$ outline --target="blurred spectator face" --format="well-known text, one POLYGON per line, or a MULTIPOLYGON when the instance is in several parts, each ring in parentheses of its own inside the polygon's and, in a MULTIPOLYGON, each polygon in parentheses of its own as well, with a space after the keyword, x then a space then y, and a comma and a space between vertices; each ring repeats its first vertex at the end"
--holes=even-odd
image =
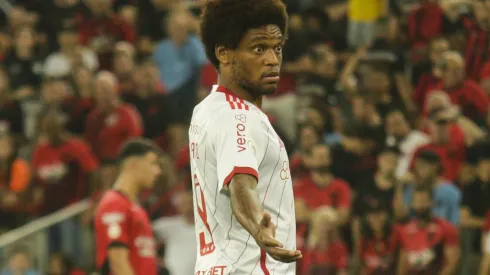
POLYGON ((324 117, 322 115, 317 109, 313 108, 308 108, 306 112, 306 118, 307 122, 314 126, 318 131, 322 132, 324 131, 325 123, 324 117))
POLYGON ((330 155, 330 151, 326 145, 318 145, 313 147, 312 152, 311 162, 310 164, 311 176, 314 183, 319 186, 327 186, 331 179, 330 155))
POLYGON ((0 94, 7 92, 8 92, 9 86, 9 80, 6 70, 2 68, 0 68, 0 94))
POLYGON ((96 91, 95 96, 97 107, 103 110, 107 110, 113 106, 114 101, 118 99, 117 84, 117 80, 113 74, 108 72, 103 72, 98 75, 95 82, 96 91))
POLYGON ((352 99, 352 110, 354 118, 358 121, 362 121, 365 119, 366 113, 366 103, 365 101, 362 97, 358 96, 357 96, 352 99))
POLYGON ((42 85, 41 91, 43 100, 46 104, 59 104, 64 100, 68 93, 68 87, 67 83, 63 80, 59 79, 54 79, 56 80, 50 80, 46 82, 42 85))
POLYGON ((488 27, 489 25, 489 14, 488 12, 490 4, 488 4, 488 1, 483 2, 481 1, 472 1, 473 7, 473 13, 479 25, 483 27, 488 27))
POLYGON ((379 210, 377 211, 372 211, 368 213, 366 218, 367 220, 368 225, 371 229, 371 230, 375 232, 379 232, 383 230, 387 223, 388 219, 388 214, 383 210, 379 210))
POLYGON ((64 260, 61 255, 55 254, 50 257, 49 264, 49 275, 60 275, 67 274, 68 272, 67 267, 64 262, 64 260))
POLYGON ((311 150, 313 146, 319 142, 318 136, 315 128, 311 126, 308 125, 308 126, 301 127, 299 141, 300 139, 300 149, 305 152, 311 150))
POLYGON ((486 181, 490 181, 490 159, 483 159, 478 161, 478 173, 481 180, 486 181))
POLYGON ((430 93, 427 99, 427 111, 430 112, 433 110, 446 108, 451 107, 452 104, 449 96, 446 92, 442 91, 435 91, 430 93))
POLYGON ((412 202, 412 206, 415 213, 418 219, 425 221, 426 221, 431 218, 430 217, 431 213, 432 203, 431 193, 427 191, 422 191, 416 190, 413 194, 412 202))
POLYGON ((439 38, 434 40, 433 40, 430 46, 429 58, 433 64, 436 64, 441 61, 442 57, 443 57, 443 53, 449 50, 449 42, 444 38, 439 38))
POLYGON ((29 257, 26 253, 16 253, 10 257, 9 262, 9 267, 11 270, 13 274, 23 274, 31 267, 31 263, 29 257))
POLYGON ((336 54, 332 51, 322 47, 317 50, 319 57, 318 63, 317 61, 316 64, 316 69, 317 73, 323 76, 330 77, 336 76, 338 68, 337 65, 338 60, 336 54))
POLYGON ((440 117, 442 118, 434 118, 429 120, 429 130, 432 141, 435 143, 443 144, 449 141, 450 129, 451 121, 445 118, 440 117))
POLYGON ((446 52, 444 55, 444 59, 436 66, 442 71, 442 80, 446 88, 451 88, 457 86, 464 80, 465 76, 465 72, 464 61, 462 57, 458 53, 452 52, 446 52))
POLYGON ((69 30, 63 30, 65 31, 61 31, 58 35, 58 42, 62 50, 66 50, 71 49, 78 45, 78 35, 75 31, 69 30))
POLYGON ((176 196, 177 196, 176 201, 176 206, 178 214, 184 216, 189 216, 193 215, 193 201, 192 192, 187 190, 179 192, 176 196))
POLYGON ((376 70, 373 70, 366 74, 367 78, 367 81, 363 81, 364 84, 366 89, 376 94, 389 92, 390 86, 390 79, 388 75, 384 72, 376 70))
POLYGON ((410 131, 410 127, 403 113, 396 111, 397 112, 392 112, 387 115, 386 120, 386 131, 389 136, 392 136, 399 140, 403 139, 410 131))
POLYGON ((2 134, 0 137, 0 161, 6 161, 13 155, 14 151, 13 145, 12 141, 13 142, 12 138, 8 135, 6 134, 2 134))
POLYGON ((75 84, 75 86, 79 89, 83 89, 89 87, 93 85, 94 78, 93 80, 93 74, 88 68, 84 67, 78 67, 77 69, 73 70, 73 80, 75 84))
POLYGON ((19 49, 31 49, 34 45, 35 41, 34 39, 34 35, 32 30, 28 28, 24 28, 18 32, 16 36, 15 43, 16 48, 19 49))
POLYGON ((41 132, 45 134, 46 134, 48 138, 52 141, 56 141, 63 129, 64 119, 61 113, 56 112, 54 111, 50 111, 41 118, 41 124, 40 122, 41 132))
POLYGON ((178 45, 182 44, 187 39, 189 30, 188 21, 188 16, 186 13, 182 12, 177 12, 174 14, 170 15, 170 17, 168 23, 168 34, 171 39, 178 45))
POLYGON ((378 155, 378 168, 381 173, 385 175, 393 175, 395 170, 398 163, 398 156, 395 152, 389 151, 384 151, 378 155))
POLYGON ((126 76, 132 73, 134 69, 134 62, 133 58, 126 53, 122 52, 118 52, 115 54, 114 61, 114 72, 119 76, 126 76))
POLYGON ((436 163, 432 163, 426 160, 418 158, 415 162, 414 168, 414 172, 419 180, 415 183, 419 184, 423 184, 430 181, 438 176, 440 171, 440 164, 436 163))
POLYGON ((111 12, 112 8, 112 5, 113 1, 109 0, 87 0, 87 5, 92 13, 96 16, 103 16, 107 15, 111 12))

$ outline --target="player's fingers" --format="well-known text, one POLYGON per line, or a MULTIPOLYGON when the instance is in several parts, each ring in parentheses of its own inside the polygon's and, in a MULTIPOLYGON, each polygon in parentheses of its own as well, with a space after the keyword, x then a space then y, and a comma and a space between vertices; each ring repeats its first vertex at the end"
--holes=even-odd
POLYGON ((263 215, 263 217, 261 221, 261 225, 265 227, 268 227, 270 222, 271 222, 271 216, 268 212, 264 212, 263 215))
POLYGON ((280 248, 271 247, 267 250, 270 255, 279 259, 282 261, 282 260, 291 259, 297 257, 301 255, 301 252, 297 251, 296 251, 280 248))
POLYGON ((294 262, 300 260, 302 257, 302 255, 300 251, 288 251, 290 252, 285 255, 271 254, 272 257, 278 261, 286 263, 294 262))
POLYGON ((267 238, 263 240, 263 244, 268 247, 277 247, 282 248, 283 246, 284 245, 277 240, 273 238, 267 238))

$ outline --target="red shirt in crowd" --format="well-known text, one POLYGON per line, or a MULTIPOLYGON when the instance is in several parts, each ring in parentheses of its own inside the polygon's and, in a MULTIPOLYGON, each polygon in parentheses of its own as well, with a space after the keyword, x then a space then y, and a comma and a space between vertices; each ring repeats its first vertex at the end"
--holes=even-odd
POLYGON ((464 53, 466 68, 466 75, 477 81, 480 79, 480 74, 482 70, 484 64, 490 57, 488 53, 489 46, 489 32, 483 28, 472 18, 464 16, 462 20, 463 24, 467 30, 467 40, 464 53))
POLYGON ((42 185, 44 192, 44 203, 42 211, 44 213, 60 209, 68 204, 83 198, 87 195, 88 190, 87 179, 88 173, 95 171, 98 167, 98 162, 85 142, 77 138, 72 137, 63 143, 56 146, 51 144, 46 140, 41 140, 35 149, 32 162, 34 172, 37 183, 42 185))
POLYGON ((441 160, 441 163, 443 168, 442 175, 445 179, 453 181, 457 179, 462 168, 464 162, 466 158, 466 148, 464 142, 464 137, 453 136, 452 133, 456 130, 451 130, 451 142, 441 145, 431 143, 417 148, 414 153, 411 163, 411 167, 413 167, 416 159, 421 151, 432 151, 438 154, 441 160))
POLYGON ((395 256, 395 250, 396 246, 395 241, 393 236, 384 239, 370 238, 365 237, 361 239, 361 244, 359 253, 361 257, 363 265, 363 270, 361 274, 366 275, 388 275, 392 274, 395 269, 395 265, 396 261, 395 256))
MULTIPOLYGON (((440 80, 434 76, 434 75, 431 71, 430 73, 422 74, 420 77, 415 90, 412 97, 413 101, 421 108, 425 106, 426 101, 428 93, 439 85, 440 80)), ((424 110, 424 114, 427 114, 426 110, 424 110)))
POLYGON ((334 179, 327 185, 323 187, 316 185, 310 177, 306 177, 298 182, 297 182, 294 188, 295 199, 303 199, 309 209, 315 209, 324 206, 330 206, 336 208, 350 208, 351 196, 351 191, 348 184, 344 181, 340 179, 334 179))
POLYGON ((115 110, 108 114, 101 113, 98 109, 92 111, 87 118, 85 130, 86 130, 85 135, 86 139, 90 144, 95 155, 101 160, 112 159, 116 159, 118 155, 119 149, 125 141, 133 137, 141 136, 143 132, 141 119, 139 114, 132 106, 125 104, 120 104, 115 110))
POLYGON ((450 89, 444 88, 443 84, 441 83, 435 87, 435 90, 431 90, 427 95, 430 95, 430 93, 438 90, 442 90, 446 91, 450 98, 453 104, 460 106, 462 113, 469 118, 474 120, 478 120, 485 117, 487 113, 490 102, 488 97, 482 88, 473 80, 467 79, 461 86, 454 88, 450 89))
POLYGON ((132 268, 136 275, 157 275, 157 269, 156 246, 150 221, 145 211, 137 204, 133 202, 120 192, 111 189, 104 194, 96 211, 95 216, 96 256, 96 264, 102 275, 106 275, 110 273, 110 263, 107 256, 108 249, 115 246, 123 246, 128 248, 129 254, 129 260, 132 268))
POLYGON ((85 127, 85 123, 88 116, 95 106, 93 98, 82 98, 74 96, 70 96, 65 99, 62 105, 63 111, 68 114, 67 129, 72 133, 79 134, 83 134, 85 127))
POLYGON ((426 227, 420 227, 418 221, 413 220, 405 224, 401 224, 395 225, 394 231, 396 240, 401 249, 405 251, 407 256, 409 270, 408 274, 427 275, 439 274, 444 265, 444 249, 447 247, 459 246, 459 238, 458 229, 448 222, 442 219, 434 217, 426 227))
POLYGON ((303 263, 301 273, 301 275, 334 275, 338 273, 337 272, 348 269, 348 262, 349 256, 347 246, 340 239, 331 243, 326 250, 312 249, 305 249, 303 256, 303 263))

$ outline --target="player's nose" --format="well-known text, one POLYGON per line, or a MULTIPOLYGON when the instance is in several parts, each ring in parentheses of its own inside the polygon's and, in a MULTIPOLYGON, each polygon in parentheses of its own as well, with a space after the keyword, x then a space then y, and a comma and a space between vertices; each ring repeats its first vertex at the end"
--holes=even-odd
POLYGON ((265 65, 268 66, 278 66, 279 64, 279 58, 278 54, 274 51, 272 50, 268 50, 270 51, 267 51, 265 59, 265 65))

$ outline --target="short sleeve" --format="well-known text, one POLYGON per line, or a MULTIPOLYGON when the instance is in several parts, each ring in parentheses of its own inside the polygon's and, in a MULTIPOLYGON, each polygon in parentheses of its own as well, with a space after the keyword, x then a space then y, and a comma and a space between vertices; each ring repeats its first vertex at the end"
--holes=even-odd
POLYGON ((451 224, 447 222, 448 223, 445 223, 443 227, 444 233, 444 244, 447 246, 459 246, 459 233, 457 228, 451 224))
POLYGON ((99 213, 97 213, 97 217, 98 221, 96 221, 99 226, 97 232, 99 240, 107 240, 103 243, 107 243, 107 247, 123 245, 124 246, 129 246, 130 240, 129 231, 130 233, 130 220, 131 218, 129 210, 127 206, 124 202, 119 201, 115 201, 110 204, 106 204, 102 209, 99 209, 99 213))
POLYGON ((223 119, 218 119, 214 131, 216 131, 215 148, 219 184, 221 188, 229 184, 229 183, 236 174, 246 174, 254 176, 258 179, 258 160, 256 154, 261 145, 261 135, 266 136, 261 127, 261 121, 252 113, 248 111, 239 110, 234 112, 228 112, 222 115, 223 119))

